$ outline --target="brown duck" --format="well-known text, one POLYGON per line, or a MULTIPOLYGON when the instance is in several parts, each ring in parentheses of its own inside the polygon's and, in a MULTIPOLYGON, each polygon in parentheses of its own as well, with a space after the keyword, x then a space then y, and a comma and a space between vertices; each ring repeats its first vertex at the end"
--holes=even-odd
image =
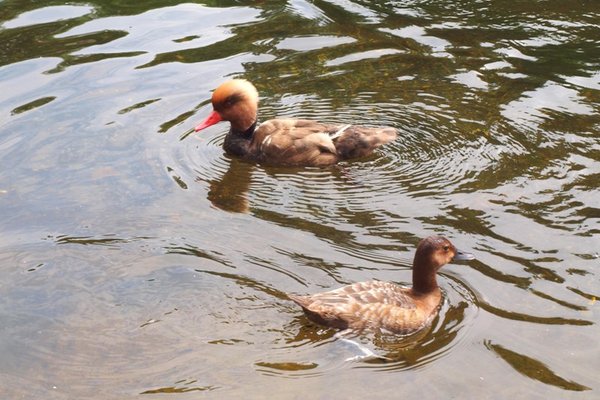
POLYGON ((224 141, 224 148, 227 153, 247 160, 275 165, 292 166, 326 166, 334 164, 341 160, 361 157, 371 154, 374 149, 395 139, 397 135, 396 129, 389 127, 373 128, 353 125, 327 124, 309 120, 295 119, 273 119, 257 124, 258 92, 251 83, 242 79, 233 79, 220 85, 212 95, 213 110, 207 118, 194 129, 197 132, 221 121, 230 121, 231 127, 224 141))
POLYGON ((413 288, 402 287, 390 282, 370 281, 351 284, 332 291, 304 296, 289 295, 289 298, 302 307, 308 318, 317 323, 335 328, 359 330, 368 329, 380 329, 394 333, 409 334, 427 326, 437 313, 441 302, 441 292, 436 280, 436 273, 444 265, 453 260, 471 260, 475 257, 471 254, 459 251, 448 239, 438 236, 432 236, 422 240, 417 247, 413 263, 413 288))

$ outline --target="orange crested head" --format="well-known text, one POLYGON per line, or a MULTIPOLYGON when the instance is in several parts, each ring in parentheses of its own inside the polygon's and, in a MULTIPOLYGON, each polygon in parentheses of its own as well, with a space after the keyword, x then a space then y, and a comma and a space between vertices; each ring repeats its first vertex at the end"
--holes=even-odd
POLYGON ((213 111, 209 115, 202 123, 195 128, 196 132, 222 121, 230 121, 232 130, 239 131, 244 131, 250 127, 256 120, 258 105, 258 93, 255 87, 249 81, 242 79, 234 79, 225 82, 218 87, 213 93, 212 98, 213 111))

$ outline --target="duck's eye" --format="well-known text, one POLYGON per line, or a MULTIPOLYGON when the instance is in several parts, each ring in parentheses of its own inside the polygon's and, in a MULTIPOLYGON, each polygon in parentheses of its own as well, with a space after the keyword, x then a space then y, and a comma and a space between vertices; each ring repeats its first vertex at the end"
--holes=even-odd
POLYGON ((445 245, 443 248, 444 251, 447 252, 451 249, 450 248, 448 245, 445 245))
POLYGON ((226 107, 230 107, 234 105, 236 103, 241 100, 241 98, 238 94, 234 94, 232 95, 231 95, 225 99, 224 103, 226 107))

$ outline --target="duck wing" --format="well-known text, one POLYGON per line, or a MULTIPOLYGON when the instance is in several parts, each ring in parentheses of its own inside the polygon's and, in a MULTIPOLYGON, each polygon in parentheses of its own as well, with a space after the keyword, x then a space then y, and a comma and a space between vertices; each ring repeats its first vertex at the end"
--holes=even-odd
POLYGON ((371 153, 375 148, 396 138, 396 130, 392 128, 371 128, 352 125, 325 124, 309 120, 281 119, 267 120, 257 128, 253 142, 254 151, 262 161, 273 162, 279 164, 296 165, 324 166, 333 164, 340 160, 365 156, 371 153))
POLYGON ((338 161, 338 155, 330 133, 335 131, 336 126, 324 124, 308 120, 282 119, 264 121, 256 130, 253 142, 256 152, 262 161, 288 165, 299 165, 320 166, 331 165, 338 161))
POLYGON ((383 328, 392 332, 401 333, 407 333, 417 330, 428 322, 429 315, 420 310, 410 294, 410 289, 401 287, 392 283, 377 281, 356 283, 331 291, 308 296, 288 296, 292 300, 302 307, 309 319, 321 324, 341 329, 383 328))
POLYGON ((309 297, 324 303, 329 302, 333 303, 342 301, 351 302, 355 302, 361 304, 375 304, 373 303, 388 304, 402 308, 411 309, 416 307, 414 300, 409 294, 410 289, 393 283, 373 280, 374 281, 360 282, 345 286, 335 290, 314 295, 309 297))

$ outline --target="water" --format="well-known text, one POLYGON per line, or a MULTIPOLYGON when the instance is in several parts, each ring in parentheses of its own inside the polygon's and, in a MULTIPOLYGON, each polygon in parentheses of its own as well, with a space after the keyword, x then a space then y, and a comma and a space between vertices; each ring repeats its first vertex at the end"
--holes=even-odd
POLYGON ((78 3, 7 0, 0 3, 0 316, 0 392, 3 398, 178 398, 357 398, 361 396, 420 398, 598 398, 600 219, 600 4, 596 2, 452 2, 280 1, 183 3, 163 1, 132 3, 97 1, 78 3), (396 126, 401 137, 369 158, 325 169, 264 167, 229 158, 221 148, 227 125, 221 124, 181 141, 180 137, 210 112, 210 91, 229 77, 243 77, 255 83, 261 95, 261 120, 281 115, 333 122, 396 126), (408 338, 366 334, 351 339, 378 356, 359 359, 359 348, 329 330, 310 324, 285 293, 313 293, 368 278, 409 283, 411 258, 420 237, 445 234, 459 247, 476 254, 477 261, 444 267, 439 279, 445 303, 430 328, 408 338))

